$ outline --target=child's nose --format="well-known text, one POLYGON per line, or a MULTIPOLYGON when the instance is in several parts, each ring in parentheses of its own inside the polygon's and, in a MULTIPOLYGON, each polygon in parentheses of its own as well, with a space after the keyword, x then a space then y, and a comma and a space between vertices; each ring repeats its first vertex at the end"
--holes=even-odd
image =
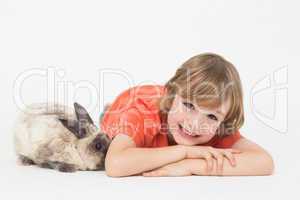
POLYGON ((207 132, 209 128, 208 126, 209 126, 208 122, 206 118, 202 116, 196 118, 194 117, 195 118, 190 118, 187 122, 185 127, 187 127, 187 128, 195 133, 207 132))

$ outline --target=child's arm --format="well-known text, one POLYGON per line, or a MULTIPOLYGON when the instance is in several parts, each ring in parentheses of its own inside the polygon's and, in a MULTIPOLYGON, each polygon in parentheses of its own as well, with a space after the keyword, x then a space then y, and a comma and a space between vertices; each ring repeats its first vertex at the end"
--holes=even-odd
POLYGON ((226 159, 224 161, 222 170, 217 170, 217 163, 215 159, 214 162, 213 167, 211 171, 207 170, 206 161, 202 159, 185 159, 181 161, 167 165, 158 169, 148 172, 142 174, 145 176, 177 176, 200 175, 217 175, 224 176, 263 175, 272 175, 274 168, 273 159, 266 151, 256 144, 244 138, 242 138, 233 145, 233 148, 238 149, 243 152, 235 155, 236 162, 236 166, 232 167, 226 159))
POLYGON ((185 152, 182 146, 178 145, 160 148, 151 149, 149 148, 137 148, 133 140, 128 136, 124 134, 118 134, 111 143, 106 155, 105 164, 105 168, 107 176, 115 177, 128 176, 136 174, 163 166, 167 164, 181 160, 185 158, 185 152))
POLYGON ((111 143, 106 156, 105 163, 105 167, 107 175, 114 177, 128 176, 142 173, 143 172, 155 169, 171 163, 177 162, 184 159, 189 158, 204 158, 207 162, 212 164, 212 156, 217 157, 221 159, 224 156, 232 162, 233 158, 232 153, 235 153, 237 151, 231 149, 225 150, 218 150, 210 147, 192 146, 188 146, 178 145, 156 148, 138 148, 130 137, 124 134, 118 134, 111 143))

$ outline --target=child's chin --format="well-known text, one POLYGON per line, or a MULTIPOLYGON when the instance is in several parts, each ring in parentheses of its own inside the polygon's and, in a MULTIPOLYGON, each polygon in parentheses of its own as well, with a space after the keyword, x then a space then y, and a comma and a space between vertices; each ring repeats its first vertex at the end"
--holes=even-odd
POLYGON ((175 136, 174 139, 176 143, 181 145, 192 146, 197 144, 197 142, 195 141, 189 141, 185 139, 180 137, 181 136, 175 136))
POLYGON ((176 143, 182 145, 191 146, 204 144, 207 142, 205 141, 199 141, 187 140, 179 136, 174 136, 174 139, 176 143))

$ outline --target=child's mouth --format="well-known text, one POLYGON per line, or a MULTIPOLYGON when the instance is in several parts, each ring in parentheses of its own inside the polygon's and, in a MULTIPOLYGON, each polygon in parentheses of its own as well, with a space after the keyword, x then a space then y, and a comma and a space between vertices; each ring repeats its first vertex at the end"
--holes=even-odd
POLYGON ((180 134, 185 137, 190 138, 197 138, 202 136, 200 135, 198 135, 194 133, 189 132, 189 131, 184 128, 183 127, 181 124, 178 124, 180 134))

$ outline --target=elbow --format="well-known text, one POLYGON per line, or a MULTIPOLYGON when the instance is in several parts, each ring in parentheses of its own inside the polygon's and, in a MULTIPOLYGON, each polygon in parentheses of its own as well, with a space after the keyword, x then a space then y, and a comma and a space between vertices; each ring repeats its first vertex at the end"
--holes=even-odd
POLYGON ((106 175, 110 177, 114 177, 114 178, 126 176, 126 175, 123 171, 121 166, 122 166, 120 159, 116 158, 106 158, 105 161, 105 167, 106 175))
POLYGON ((272 157, 269 153, 265 152, 261 157, 261 164, 262 162, 261 166, 262 170, 261 169, 262 174, 260 175, 267 175, 265 176, 272 175, 274 172, 275 167, 274 165, 274 161, 272 157))
POLYGON ((272 159, 271 155, 268 155, 268 159, 267 164, 268 168, 267 166, 267 175, 272 175, 274 172, 275 167, 273 157, 272 159))

